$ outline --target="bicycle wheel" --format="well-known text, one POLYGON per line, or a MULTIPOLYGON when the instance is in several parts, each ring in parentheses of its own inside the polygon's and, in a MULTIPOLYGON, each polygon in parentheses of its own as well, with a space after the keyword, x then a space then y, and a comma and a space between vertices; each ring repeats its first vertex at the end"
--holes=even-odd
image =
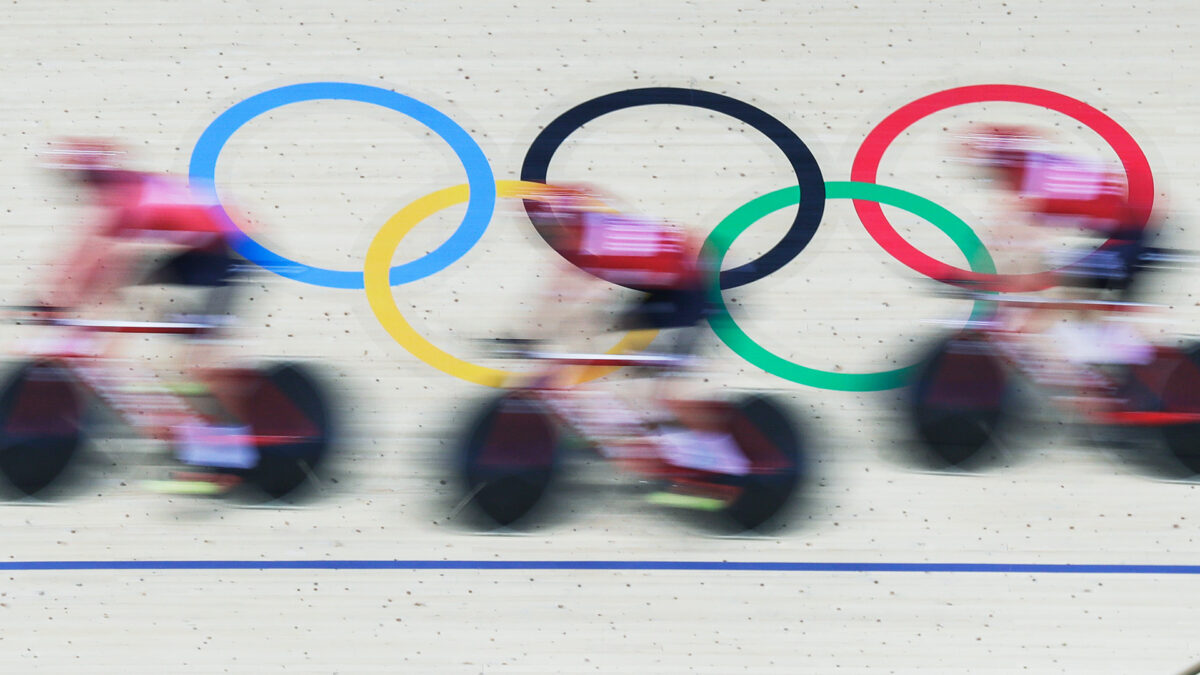
POLYGON ((911 413, 919 439, 938 459, 948 465, 957 466, 977 456, 993 437, 996 429, 1009 417, 1011 402, 1010 384, 1005 366, 993 349, 980 335, 967 333, 954 336, 938 343, 922 363, 911 387, 910 399, 911 413))
POLYGON ((737 477, 735 482, 741 489, 740 495, 724 509, 724 513, 743 529, 748 530, 758 528, 773 518, 790 500, 806 469, 803 438, 791 416, 779 403, 764 395, 750 395, 730 405, 726 423, 728 431, 741 451, 750 462, 750 473, 737 477))
POLYGON ((65 471, 84 443, 85 437, 83 427, 84 402, 72 375, 64 366, 48 361, 28 361, 15 366, 0 392, 0 471, 15 490, 28 495, 34 495, 49 486, 65 471))
POLYGON ((470 425, 460 450, 460 468, 467 495, 488 518, 503 526, 513 524, 527 515, 538 505, 555 476, 560 438, 558 427, 549 412, 535 399, 519 391, 508 391, 488 402, 470 425))
POLYGON ((330 452, 333 439, 332 419, 327 396, 316 378, 302 364, 282 363, 251 371, 240 393, 236 411, 242 422, 250 427, 259 456, 258 464, 248 472, 247 479, 270 498, 281 498, 293 492, 311 478, 330 452))
MULTIPOLYGON (((1156 392, 1160 411, 1164 413, 1180 413, 1184 415, 1200 414, 1200 345, 1192 345, 1180 351, 1160 350, 1155 360, 1143 369, 1149 374, 1156 371, 1165 374, 1160 378, 1142 376, 1141 380, 1156 392)), ((1167 450, 1184 469, 1193 474, 1200 474, 1200 422, 1174 423, 1168 420, 1159 429, 1162 438, 1167 450)))

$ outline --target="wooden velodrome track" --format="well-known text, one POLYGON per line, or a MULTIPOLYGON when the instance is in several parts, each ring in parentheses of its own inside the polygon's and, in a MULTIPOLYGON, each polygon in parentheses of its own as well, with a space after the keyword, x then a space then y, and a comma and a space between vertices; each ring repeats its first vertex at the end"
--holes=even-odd
MULTIPOLYGON (((149 493, 137 482, 158 470, 154 448, 128 437, 102 441, 84 482, 56 502, 0 504, 0 669, 6 671, 266 672, 947 672, 1178 673, 1200 660, 1191 593, 1200 591, 1195 567, 1200 551, 1196 486, 1164 480, 1085 443, 1051 416, 1011 442, 1003 460, 974 476, 923 473, 904 460, 895 391, 841 392, 794 383, 761 371, 710 339, 712 365, 700 388, 772 390, 803 415, 817 461, 805 501, 773 531, 755 538, 720 538, 624 493, 608 469, 590 466, 559 519, 513 536, 482 536, 456 519, 440 459, 483 388, 435 370, 398 345, 381 326, 361 290, 332 289, 262 273, 242 294, 238 354, 318 360, 341 394, 346 432, 342 456, 319 497, 296 508, 241 508, 227 502, 149 493), (77 563, 76 569, 32 569, 40 562, 77 563), (303 561, 305 569, 277 569, 281 561, 303 561)), ((1196 249, 1200 88, 1194 6, 1189 3, 893 2, 556 3, 185 2, 18 2, 0 9, 0 175, 4 198, 0 280, 5 304, 26 303, 86 212, 37 165, 37 145, 58 135, 110 136, 125 140, 138 166, 186 175, 202 132, 230 106, 272 88, 311 82, 353 83, 399 92, 454 120, 479 144, 496 179, 515 180, 532 139, 560 113, 602 94, 642 87, 690 88, 727 95, 764 110, 804 139, 826 181, 847 181, 861 141, 881 119, 912 100, 958 86, 1000 83, 1050 89, 1100 109, 1127 130, 1148 157, 1169 242, 1196 249)), ((423 195, 466 180, 456 153, 412 115, 354 101, 312 100, 287 104, 248 120, 224 144, 214 175, 223 198, 236 203, 263 244, 308 265, 359 272, 373 236, 394 212, 423 195)), ((968 306, 930 294, 931 283, 894 260, 867 235, 847 199, 830 199, 818 233, 796 260, 757 283, 726 293, 746 331, 785 359, 836 372, 871 372, 904 366, 939 327, 926 320, 962 318, 968 306)), ((764 135, 730 117, 696 107, 657 105, 613 112, 573 134, 555 157, 551 176, 603 185, 640 209, 708 232, 724 216, 757 195, 797 184, 786 160, 764 135)), ((540 282, 556 261, 511 203, 502 200, 480 243, 441 273, 394 288, 394 300, 423 336, 464 359, 478 355, 477 338, 528 333, 540 282)), ((877 180, 931 199, 967 220, 1007 266, 994 196, 949 156, 954 126, 970 121, 1017 120, 1052 125, 1063 145, 1112 160, 1104 141, 1069 118, 1034 105, 977 102, 938 112, 914 124, 886 154, 877 180)), ((1170 307, 1159 329, 1167 338, 1200 328, 1196 280, 1182 274, 1159 279, 1154 298, 1170 307)), ((464 218, 459 205, 426 220, 398 248, 396 263, 433 251, 464 218)), ((749 261, 780 240, 794 211, 784 210, 757 223, 732 247, 726 267, 749 261)), ((962 254, 924 221, 889 209, 893 222, 922 250, 958 265, 962 254)), ((6 325, 5 345, 29 336, 6 325)))

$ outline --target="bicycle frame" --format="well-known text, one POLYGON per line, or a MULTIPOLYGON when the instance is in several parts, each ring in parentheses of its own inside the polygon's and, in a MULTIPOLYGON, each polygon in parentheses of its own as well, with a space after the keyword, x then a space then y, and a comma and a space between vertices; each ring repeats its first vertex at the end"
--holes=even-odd
POLYGON ((554 415, 557 421, 609 457, 618 453, 605 453, 604 440, 627 437, 633 429, 645 430, 646 416, 626 403, 624 399, 614 394, 575 383, 577 369, 592 367, 610 367, 677 368, 685 362, 683 358, 661 355, 622 355, 534 352, 518 352, 514 356, 549 364, 545 370, 531 377, 530 382, 518 388, 529 392, 545 405, 554 415), (577 403, 586 397, 592 399, 582 406, 577 403), (594 414, 601 409, 604 415, 594 414))
MULTIPOLYGON (((134 431, 145 438, 162 441, 172 441, 175 428, 190 426, 210 426, 218 421, 200 410, 185 397, 175 393, 163 382, 161 373, 150 367, 130 368, 130 373, 118 373, 111 365, 118 358, 107 355, 85 355, 66 350, 27 353, 32 358, 57 363, 70 372, 80 386, 111 409, 134 431)), ((23 324, 58 326, 90 334, 95 333, 118 334, 195 335, 211 328, 203 324, 176 322, 103 321, 59 318, 35 318, 19 321, 23 324)), ((237 369, 205 368, 193 369, 191 374, 201 381, 221 407, 231 414, 239 415, 230 393, 230 380, 237 377, 237 369)), ((259 446, 281 445, 303 439, 305 435, 264 435, 251 433, 226 435, 224 441, 230 443, 248 443, 259 446)), ((135 364, 132 359, 118 359, 125 365, 135 364)))
MULTIPOLYGON (((1151 411, 1128 409, 1125 401, 1112 396, 1125 383, 1092 366, 1052 357, 1030 342, 1030 332, 1011 318, 1004 308, 1027 308, 1038 312, 1058 310, 1127 313, 1154 309, 1154 305, 1121 301, 1052 299, 972 293, 971 297, 1000 305, 993 319, 973 322, 966 327, 980 336, 1008 368, 1023 375, 1040 388, 1052 392, 1054 400, 1074 402, 1072 409, 1091 423, 1132 426, 1161 426, 1200 422, 1200 411, 1151 411)), ((1161 385, 1170 368, 1179 366, 1196 367, 1177 349, 1153 345, 1154 355, 1147 363, 1128 366, 1130 376, 1153 387, 1161 385)))
MULTIPOLYGON (((622 397, 595 387, 576 384, 576 369, 595 367, 635 367, 668 371, 683 368, 692 362, 691 358, 665 354, 602 354, 526 352, 518 356, 548 364, 548 368, 532 378, 531 382, 520 389, 530 393, 552 413, 556 422, 595 449, 601 456, 646 479, 669 479, 680 489, 689 487, 703 496, 732 501, 739 493, 739 487, 714 482, 713 477, 724 473, 718 461, 709 466, 684 466, 672 460, 664 444, 669 442, 653 430, 655 421, 642 410, 636 409, 622 397)), ((746 474, 769 473, 777 467, 769 464, 764 466, 748 466, 732 472, 746 474)), ((715 414, 721 404, 709 401, 677 401, 675 408, 682 405, 707 407, 715 414)), ((696 430, 684 420, 678 420, 684 423, 682 433, 696 430)))
POLYGON ((456 465, 463 479, 464 505, 473 500, 492 521, 505 526, 523 517, 536 506, 558 473, 563 435, 573 436, 654 488, 647 500, 665 506, 719 512, 743 530, 756 528, 774 516, 787 502, 804 472, 804 439, 784 407, 757 393, 732 401, 695 399, 671 400, 669 419, 654 419, 644 414, 648 406, 634 407, 614 393, 580 385, 579 369, 600 366, 625 366, 647 368, 677 368, 691 360, 684 357, 654 354, 608 355, 531 352, 508 353, 548 365, 502 394, 491 398, 467 428, 456 465))

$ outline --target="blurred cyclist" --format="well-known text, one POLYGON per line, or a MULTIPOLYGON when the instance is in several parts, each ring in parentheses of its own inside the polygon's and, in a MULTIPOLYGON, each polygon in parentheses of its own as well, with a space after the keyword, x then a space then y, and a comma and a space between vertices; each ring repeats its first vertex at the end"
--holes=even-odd
MULTIPOLYGON (((636 331, 666 331, 667 355, 678 359, 678 366, 671 369, 653 369, 652 373, 678 373, 694 361, 700 327, 710 308, 706 293, 707 269, 699 241, 678 226, 645 216, 622 213, 611 205, 611 201, 593 188, 578 186, 548 186, 526 205, 539 234, 567 261, 588 274, 568 268, 551 283, 552 294, 568 307, 542 308, 563 318, 582 306, 597 291, 607 290, 604 281, 632 288, 639 293, 622 307, 609 330, 636 331)), ((677 378, 657 378, 649 400, 637 414, 647 426, 631 430, 633 434, 617 452, 625 459, 634 461, 646 455, 675 466, 724 473, 744 472, 749 463, 733 441, 711 418, 711 407, 679 395, 670 384, 677 378)))
POLYGON ((1129 198, 1126 182, 1122 174, 1103 164, 1048 151, 1043 137, 1032 129, 1012 126, 984 126, 971 129, 964 140, 968 160, 984 168, 997 178, 1001 188, 1015 196, 1034 225, 1078 228, 1107 240, 1086 256, 1077 253, 1054 273, 1051 285, 1099 289, 1126 295, 1132 287, 1139 258, 1146 249, 1150 205, 1134 203, 1129 198))
MULTIPOLYGON (((129 170, 123 166, 124 153, 110 142, 74 139, 52 143, 45 152, 45 165, 60 172, 72 184, 83 188, 102 214, 61 267, 41 305, 47 313, 85 311, 115 299, 121 288, 133 285, 161 285, 204 289, 199 305, 166 318, 187 326, 194 339, 178 363, 186 381, 175 386, 174 393, 207 393, 197 376, 199 369, 214 366, 209 337, 228 322, 235 265, 228 230, 218 204, 180 180, 164 175, 129 170)), ((258 459, 248 441, 238 440, 247 430, 189 423, 155 431, 156 435, 174 441, 178 456, 183 462, 206 468, 250 468, 258 459)), ((92 334, 80 329, 69 342, 77 352, 90 353, 92 334)))
MULTIPOLYGON (((980 126, 969 130, 964 143, 968 160, 991 173, 1005 192, 1017 198, 1020 210, 1034 226, 1075 228, 1104 241, 1092 251, 1046 251, 1044 263, 1056 268, 1037 277, 1052 286, 1092 290, 1126 300, 1134 289, 1149 235, 1150 205, 1130 201, 1125 175, 1107 165, 1050 151, 1043 135, 1029 128, 1010 126, 980 126)), ((1140 362, 1150 357, 1152 349, 1127 322, 1112 322, 1113 314, 1084 312, 1076 312, 1075 321, 1060 321, 1049 331, 1066 358, 1078 363, 1117 364, 1140 362)), ((1046 321, 1045 313, 1040 311, 1040 321, 1046 321)))
MULTIPOLYGON (((684 358, 694 353, 699 326, 708 310, 705 288, 705 270, 702 266, 700 243, 679 227, 650 217, 620 213, 594 188, 579 186, 547 186, 537 199, 528 201, 528 211, 537 230, 565 260, 595 278, 636 290, 640 294, 622 309, 612 330, 633 331, 671 331, 669 352, 684 358)), ((592 279, 569 270, 552 281, 552 291, 570 302, 576 302, 602 286, 592 279)))
POLYGON ((179 317, 216 329, 228 314, 234 259, 218 205, 183 182, 163 175, 128 170, 122 167, 123 153, 110 143, 86 140, 70 140, 51 144, 46 154, 48 166, 60 171, 73 184, 86 189, 93 203, 104 211, 102 217, 83 237, 50 290, 46 305, 56 308, 79 308, 109 300, 121 287, 133 284, 159 284, 207 288, 206 300, 191 313, 179 317), (148 273, 141 272, 148 262, 158 262, 148 273))

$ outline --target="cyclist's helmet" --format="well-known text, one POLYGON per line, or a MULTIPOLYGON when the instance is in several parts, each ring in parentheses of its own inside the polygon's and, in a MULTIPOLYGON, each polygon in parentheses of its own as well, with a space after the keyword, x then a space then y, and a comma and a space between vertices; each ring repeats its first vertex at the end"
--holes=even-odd
POLYGON ((88 183, 103 181, 106 177, 122 170, 125 154, 121 148, 112 142, 98 139, 68 138, 49 142, 41 154, 41 164, 45 167, 65 172, 72 180, 88 183))
POLYGON ((604 209, 603 202, 585 187, 547 184, 536 192, 527 202, 527 209, 535 226, 540 230, 578 224, 582 214, 604 209))
POLYGON ((1000 168, 1012 166, 1014 162, 1021 162, 1027 154, 1037 150, 1044 142, 1042 136, 1031 128, 1012 125, 977 125, 968 128, 961 137, 964 153, 968 161, 984 166, 1000 168))

